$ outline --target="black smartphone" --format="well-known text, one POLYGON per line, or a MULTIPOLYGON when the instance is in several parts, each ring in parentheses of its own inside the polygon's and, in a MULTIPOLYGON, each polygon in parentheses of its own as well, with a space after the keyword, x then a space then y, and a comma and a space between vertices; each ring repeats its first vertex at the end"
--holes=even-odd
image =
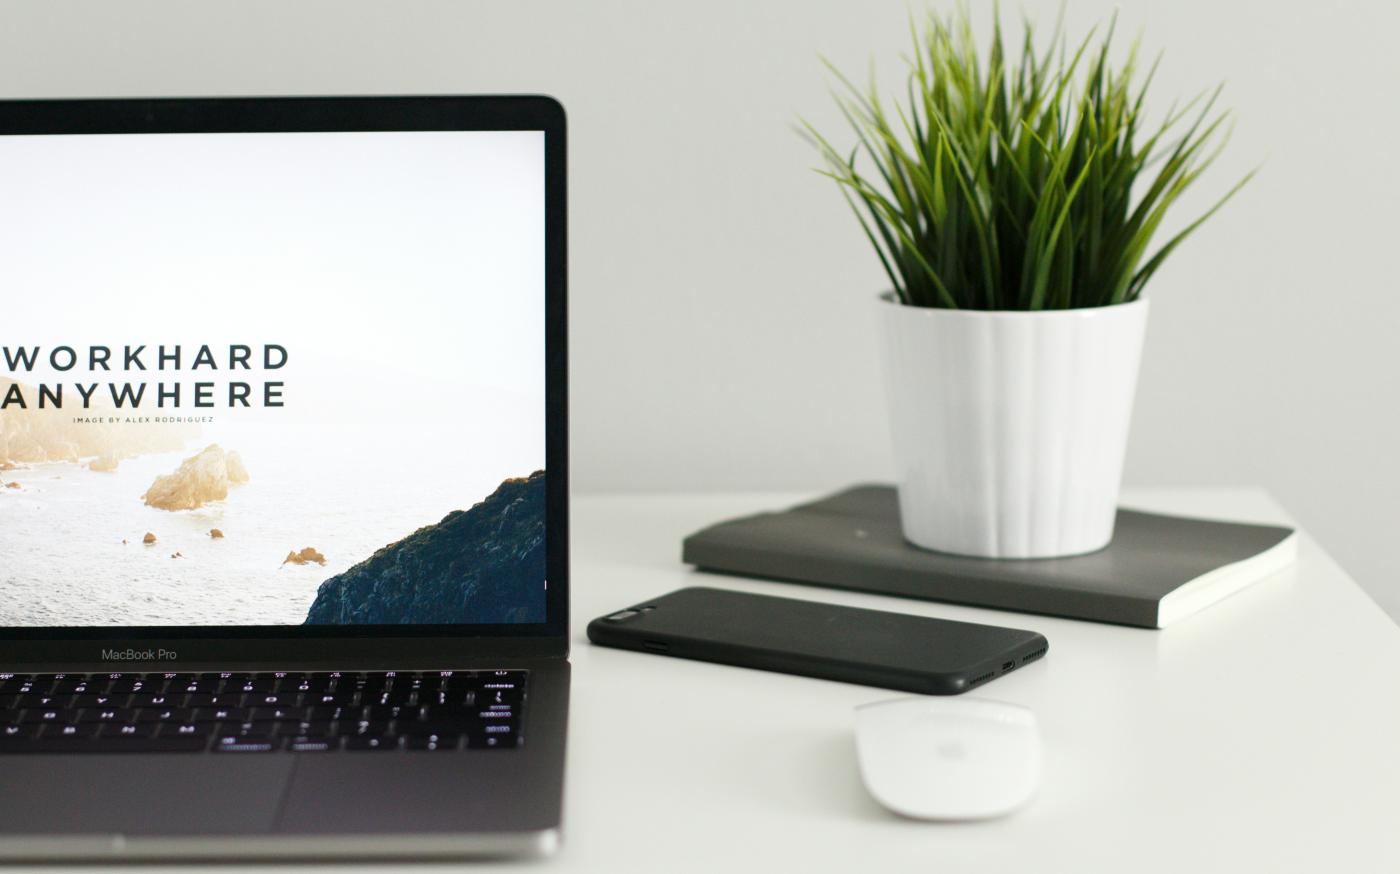
POLYGON ((1046 655, 1048 639, 1036 632, 703 587, 689 587, 592 620, 587 629, 589 640, 599 645, 926 694, 945 695, 962 693, 1046 655))

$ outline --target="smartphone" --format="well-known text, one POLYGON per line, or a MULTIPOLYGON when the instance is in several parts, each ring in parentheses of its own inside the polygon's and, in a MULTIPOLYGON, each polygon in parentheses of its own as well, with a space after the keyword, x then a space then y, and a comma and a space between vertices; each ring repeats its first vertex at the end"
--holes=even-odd
POLYGON ((598 645, 933 695, 959 694, 1045 656, 1049 643, 1043 635, 1030 631, 702 587, 688 587, 593 620, 587 627, 588 639, 598 645))

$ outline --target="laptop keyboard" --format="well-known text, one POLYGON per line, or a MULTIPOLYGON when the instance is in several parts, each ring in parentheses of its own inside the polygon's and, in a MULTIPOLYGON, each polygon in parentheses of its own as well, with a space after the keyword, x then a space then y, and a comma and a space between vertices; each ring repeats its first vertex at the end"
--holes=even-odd
POLYGON ((337 751, 446 751, 464 749, 508 749, 518 746, 527 672, 512 670, 410 672, 108 673, 0 674, 0 753, 117 752, 315 753, 337 751))

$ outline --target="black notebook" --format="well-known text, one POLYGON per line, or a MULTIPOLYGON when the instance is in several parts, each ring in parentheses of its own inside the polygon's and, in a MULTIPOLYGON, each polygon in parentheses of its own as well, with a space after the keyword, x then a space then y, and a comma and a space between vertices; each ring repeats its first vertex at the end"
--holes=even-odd
POLYGON ((1009 560, 962 557, 923 550, 908 543, 902 536, 895 490, 891 486, 870 485, 851 488, 823 499, 786 510, 719 522, 684 539, 682 560, 705 570, 869 592, 1153 628, 1164 628, 1291 564, 1296 555, 1296 534, 1292 528, 1199 519, 1119 509, 1112 544, 1099 552, 1066 558, 1009 560))

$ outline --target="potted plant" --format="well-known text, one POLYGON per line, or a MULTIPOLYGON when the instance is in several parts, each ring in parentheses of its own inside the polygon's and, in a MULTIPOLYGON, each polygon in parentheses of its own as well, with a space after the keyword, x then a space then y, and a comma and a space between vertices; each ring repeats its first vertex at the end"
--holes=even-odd
POLYGON ((1247 175, 1206 211, 1149 254, 1149 244, 1176 198, 1210 165, 1227 139, 1226 114, 1215 110, 1218 87, 1148 126, 1143 105, 1151 71, 1138 83, 1135 46, 1117 66, 1110 58, 1111 31, 1091 49, 1093 34, 1071 47, 1059 27, 1042 54, 1029 21, 1014 56, 1008 56, 999 19, 983 61, 965 8, 947 18, 931 13, 924 28, 915 27, 906 93, 890 112, 873 85, 863 91, 838 73, 837 100, 856 137, 853 149, 841 150, 808 125, 808 131, 870 240, 893 287, 879 299, 902 524, 906 538, 918 546, 951 553, 1000 558, 1050 557, 1092 552, 1111 540, 1148 307, 1143 290, 1167 257, 1249 179, 1247 175))

